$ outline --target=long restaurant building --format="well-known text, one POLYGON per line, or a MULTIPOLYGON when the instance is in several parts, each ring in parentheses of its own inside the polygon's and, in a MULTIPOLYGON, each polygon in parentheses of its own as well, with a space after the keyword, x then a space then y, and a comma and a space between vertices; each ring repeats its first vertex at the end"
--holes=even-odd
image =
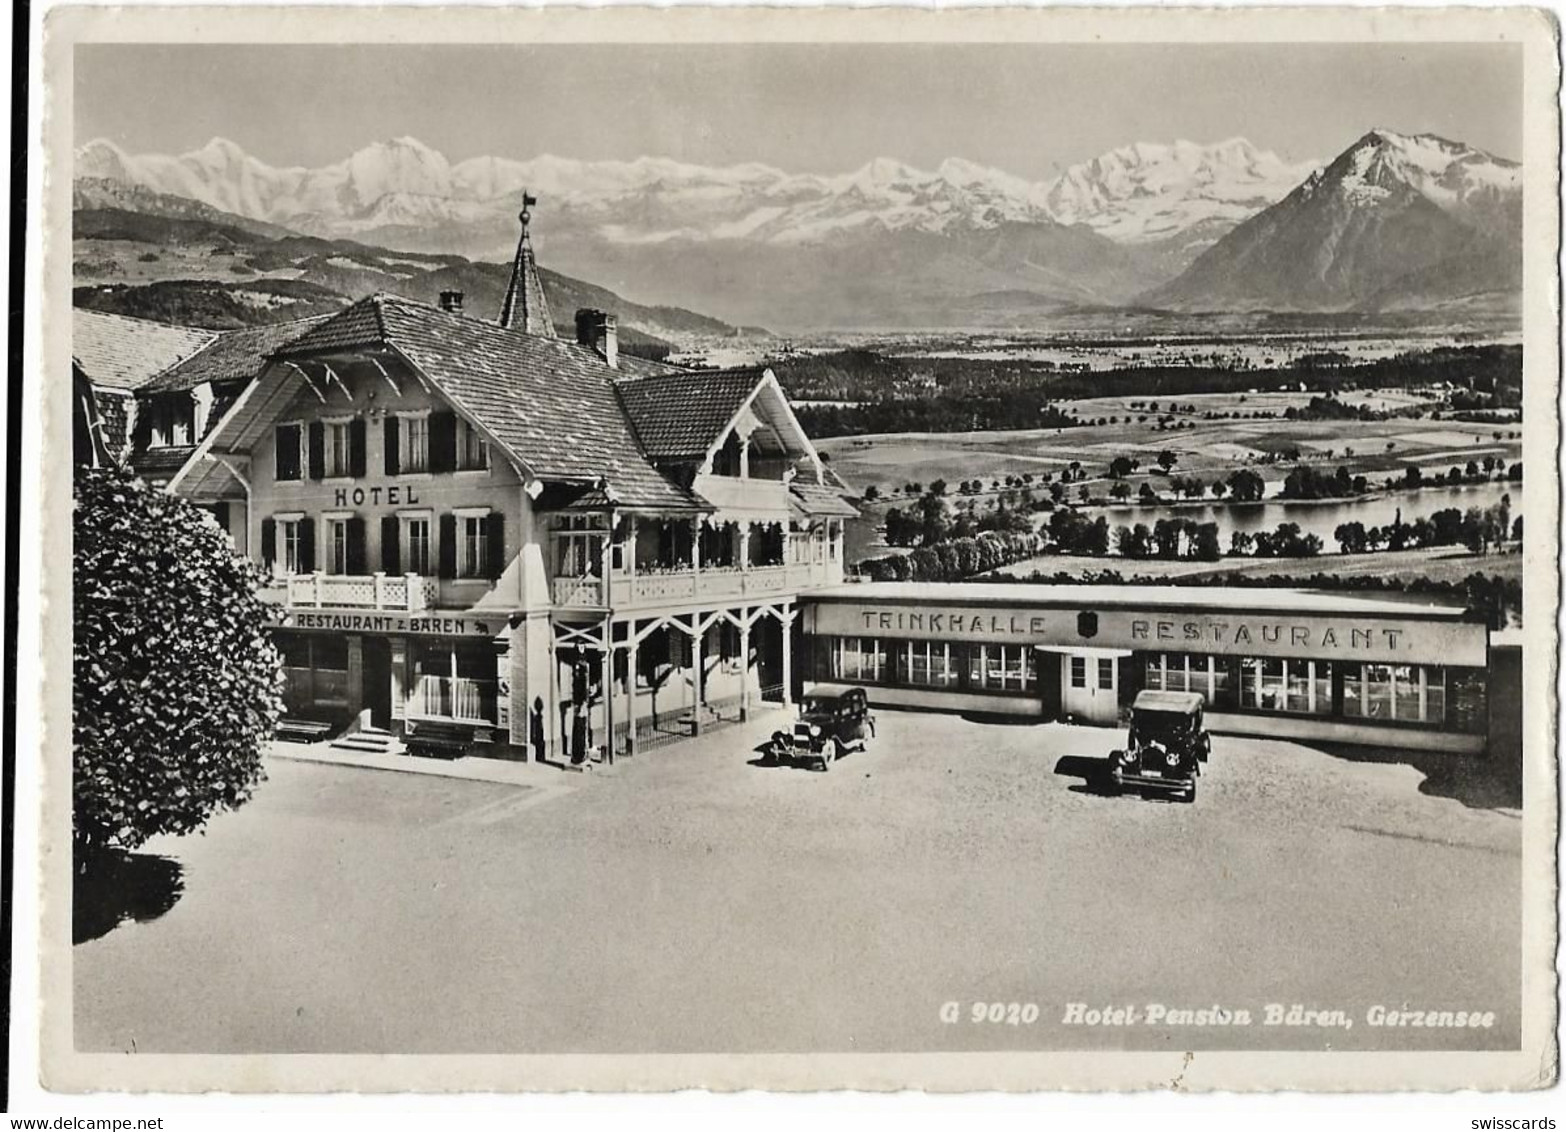
POLYGON ((1471 753, 1483 750, 1489 727, 1489 631, 1462 608, 1352 595, 1276 589, 894 582, 848 585, 812 594, 804 610, 808 688, 824 682, 864 685, 872 703, 1101 724, 1116 724, 1140 689, 1200 692, 1206 698, 1209 728, 1231 733, 1471 753))

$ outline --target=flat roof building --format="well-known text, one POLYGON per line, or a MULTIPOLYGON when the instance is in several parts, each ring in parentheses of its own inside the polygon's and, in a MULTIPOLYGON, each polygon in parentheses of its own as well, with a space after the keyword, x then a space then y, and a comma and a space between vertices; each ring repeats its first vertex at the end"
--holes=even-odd
POLYGON ((863 685, 874 703, 1108 724, 1117 722, 1140 689, 1198 692, 1206 699, 1211 729, 1234 733, 1465 752, 1483 750, 1487 728, 1488 627, 1460 607, 1392 598, 1286 589, 964 583, 855 583, 811 593, 804 604, 806 692, 818 680, 863 685))

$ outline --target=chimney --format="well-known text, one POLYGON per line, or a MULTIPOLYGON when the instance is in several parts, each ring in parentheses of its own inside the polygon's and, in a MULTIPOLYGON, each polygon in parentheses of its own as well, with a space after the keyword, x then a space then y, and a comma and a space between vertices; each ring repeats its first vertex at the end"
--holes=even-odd
POLYGON ((451 313, 459 314, 463 313, 464 299, 464 292, 453 290, 440 291, 439 302, 440 308, 444 311, 451 313))
POLYGON ((579 344, 595 349, 611 368, 618 368, 617 320, 615 315, 594 309, 584 308, 576 311, 576 331, 579 344))

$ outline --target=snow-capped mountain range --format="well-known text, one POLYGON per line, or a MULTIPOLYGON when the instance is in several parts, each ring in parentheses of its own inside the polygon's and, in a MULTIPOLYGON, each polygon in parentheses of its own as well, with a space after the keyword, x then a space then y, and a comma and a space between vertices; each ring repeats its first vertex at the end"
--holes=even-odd
MULTIPOLYGON (((1041 183, 954 157, 927 171, 884 157, 841 174, 790 173, 760 162, 713 168, 649 156, 630 161, 584 161, 547 155, 523 160, 488 155, 455 162, 411 137, 376 143, 319 168, 273 167, 220 138, 186 155, 130 154, 101 138, 78 149, 74 171, 80 199, 117 187, 184 198, 258 223, 407 250, 506 260, 514 247, 523 190, 540 197, 533 228, 542 261, 645 302, 679 304, 737 322, 775 326, 938 325, 969 318, 978 297, 1020 295, 1019 321, 1055 305, 1116 305, 1138 300, 1178 306, 1341 310, 1365 301, 1409 272, 1427 271, 1467 240, 1494 282, 1505 278, 1504 249, 1520 229, 1519 167, 1458 143, 1377 129, 1328 164, 1288 161, 1239 137, 1211 145, 1138 143, 1109 151, 1041 183)), ((1425 279, 1415 292, 1477 286, 1464 266, 1446 265, 1453 280, 1425 279)))
POLYGON ((107 139, 92 140, 76 152, 76 177, 100 178, 193 199, 249 219, 287 225, 313 234, 367 236, 399 226, 469 224, 513 216, 516 199, 524 188, 543 198, 539 226, 547 231, 551 211, 595 224, 602 239, 629 244, 681 240, 750 240, 784 245, 823 242, 858 230, 944 232, 955 228, 992 229, 1003 223, 1083 224, 1117 242, 1131 244, 1172 237, 1196 226, 1236 223, 1285 195, 1317 165, 1290 164, 1240 138, 1205 147, 1182 141, 1169 145, 1139 144, 1111 151, 1042 184, 955 157, 928 172, 885 157, 840 175, 791 174, 760 163, 708 168, 650 156, 631 161, 581 161, 546 155, 523 161, 486 155, 454 163, 411 136, 368 145, 340 162, 317 168, 270 166, 224 138, 182 155, 127 154, 107 139))

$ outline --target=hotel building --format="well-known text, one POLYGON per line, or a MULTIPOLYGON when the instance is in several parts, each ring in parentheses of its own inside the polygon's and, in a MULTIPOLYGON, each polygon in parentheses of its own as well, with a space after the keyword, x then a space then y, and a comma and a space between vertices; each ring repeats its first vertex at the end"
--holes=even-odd
POLYGON ((387 295, 371 296, 330 317, 237 343, 227 364, 168 378, 159 389, 182 407, 203 384, 233 382, 207 399, 220 407, 210 425, 171 431, 169 488, 213 510, 241 550, 265 566, 284 616, 275 638, 284 658, 289 720, 454 738, 480 752, 580 756, 584 744, 620 752, 696 731, 717 718, 742 717, 762 698, 788 702, 794 682, 790 641, 803 595, 843 580, 843 521, 856 512, 800 427, 775 377, 763 368, 697 372, 622 354, 613 315, 579 310, 574 340, 557 337, 539 280, 524 211, 522 234, 499 321, 469 315, 452 292, 437 307, 387 295))

